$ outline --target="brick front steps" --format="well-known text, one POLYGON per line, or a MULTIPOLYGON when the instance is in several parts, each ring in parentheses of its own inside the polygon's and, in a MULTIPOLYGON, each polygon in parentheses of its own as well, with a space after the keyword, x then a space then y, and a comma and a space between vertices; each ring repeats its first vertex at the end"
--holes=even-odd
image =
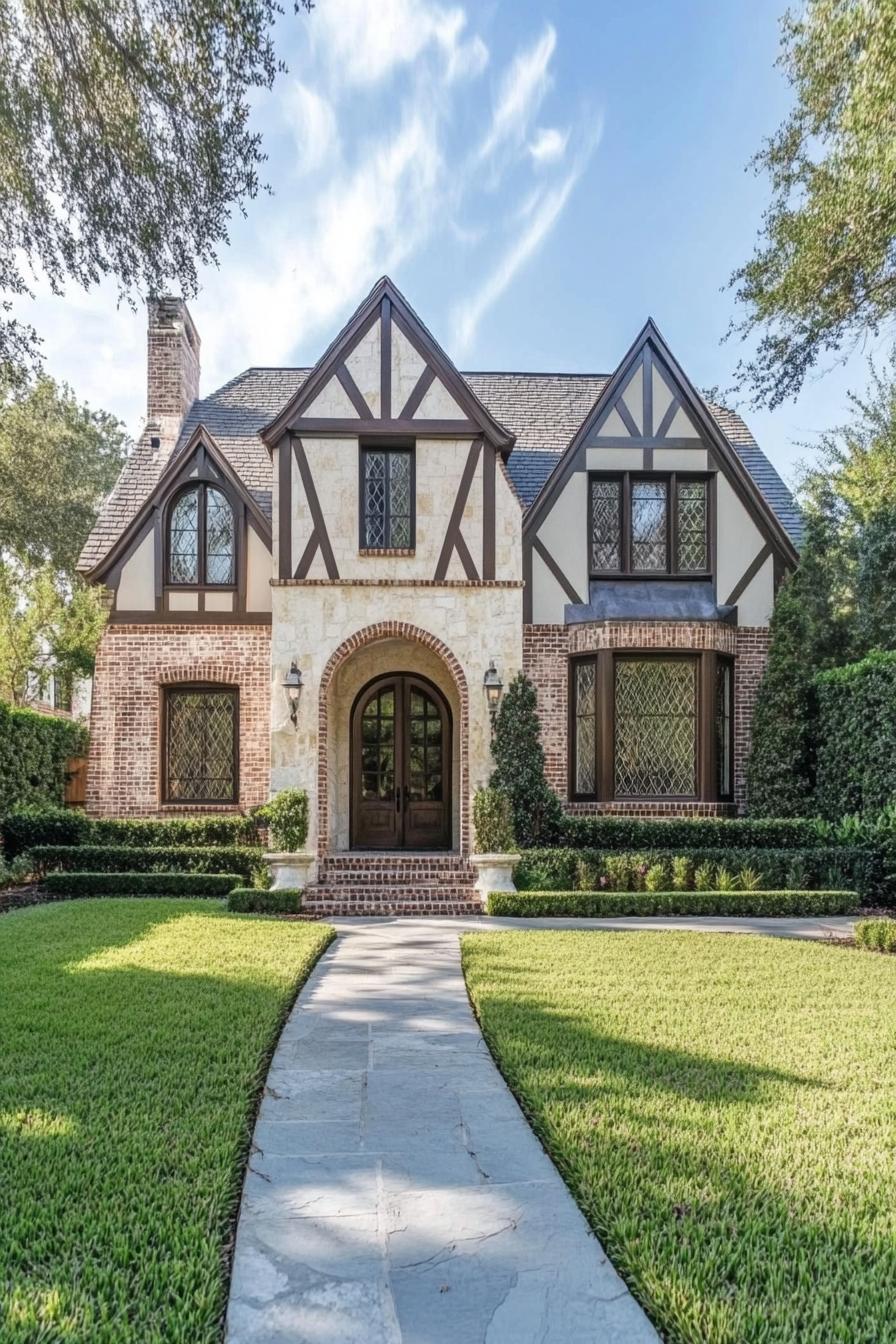
POLYGON ((475 870, 464 857, 445 853, 408 854, 354 851, 350 854, 328 856, 320 861, 317 880, 303 895, 303 909, 309 913, 334 916, 383 915, 464 915, 482 913, 482 903, 474 887, 475 870))

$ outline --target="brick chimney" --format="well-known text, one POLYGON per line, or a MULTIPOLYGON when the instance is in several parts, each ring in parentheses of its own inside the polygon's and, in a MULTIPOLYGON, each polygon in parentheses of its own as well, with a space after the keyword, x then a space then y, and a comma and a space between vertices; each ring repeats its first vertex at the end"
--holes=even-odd
POLYGON ((170 424, 168 417, 175 417, 179 427, 193 401, 198 397, 200 376, 200 340, 184 300, 173 297, 161 297, 148 299, 148 330, 147 335, 148 365, 147 424, 170 424))

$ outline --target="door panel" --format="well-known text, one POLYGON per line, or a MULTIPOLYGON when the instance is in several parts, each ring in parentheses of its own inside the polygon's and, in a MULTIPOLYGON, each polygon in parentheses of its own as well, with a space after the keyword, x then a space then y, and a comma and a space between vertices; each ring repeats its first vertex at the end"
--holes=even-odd
POLYGON ((450 847, 451 829, 450 807, 451 717, 442 696, 428 681, 408 674, 381 678, 362 692, 354 706, 352 728, 352 811, 351 842, 354 848, 378 848, 437 849, 450 847))

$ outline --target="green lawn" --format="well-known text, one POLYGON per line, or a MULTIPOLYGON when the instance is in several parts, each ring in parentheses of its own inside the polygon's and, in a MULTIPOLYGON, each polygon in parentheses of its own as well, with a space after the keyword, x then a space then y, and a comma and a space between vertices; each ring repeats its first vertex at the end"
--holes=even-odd
POLYGON ((213 901, 113 899, 46 905, 0 917, 0 1340, 5 1344, 202 1344, 219 1339, 226 1296, 227 1250, 254 1108, 280 1024, 301 983, 333 932, 324 926, 229 915, 213 901))
POLYGON ((881 1344, 896 1340, 896 960, 822 945, 759 938, 680 933, 516 932, 467 936, 462 945, 468 987, 487 1040, 506 1077, 611 1257, 666 1339, 694 1344, 881 1344))

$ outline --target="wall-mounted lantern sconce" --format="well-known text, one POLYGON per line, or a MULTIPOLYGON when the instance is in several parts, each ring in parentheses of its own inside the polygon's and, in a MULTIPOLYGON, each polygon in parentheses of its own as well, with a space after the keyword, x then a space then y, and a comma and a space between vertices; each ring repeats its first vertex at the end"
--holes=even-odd
POLYGON ((484 674, 483 683, 493 731, 494 729, 496 717, 503 689, 503 683, 496 668, 493 658, 484 674))
POLYGON ((290 705, 290 716, 293 727, 297 727, 298 702, 302 688, 302 676, 295 659, 293 659, 290 669, 284 680, 283 686, 286 691, 290 705))

